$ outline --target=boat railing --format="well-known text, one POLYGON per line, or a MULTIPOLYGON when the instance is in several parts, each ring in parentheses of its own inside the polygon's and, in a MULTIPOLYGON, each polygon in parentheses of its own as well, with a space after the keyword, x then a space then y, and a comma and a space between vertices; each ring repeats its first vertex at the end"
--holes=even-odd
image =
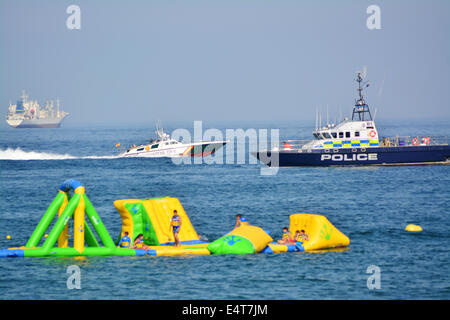
POLYGON ((314 140, 282 140, 280 144, 280 149, 300 149, 309 144, 313 141, 316 141, 314 140))
MULTIPOLYGON (((437 145, 449 145, 449 140, 447 136, 393 136, 389 137, 382 137, 379 141, 379 147, 395 147, 414 146, 437 145)), ((284 150, 295 149, 302 149, 307 145, 318 140, 282 140, 280 144, 280 149, 284 150)), ((313 148, 313 146, 310 147, 313 148)))
POLYGON ((447 136, 393 136, 391 137, 382 137, 379 142, 379 146, 388 147, 394 147, 415 146, 438 145, 448 145, 449 141, 447 136))

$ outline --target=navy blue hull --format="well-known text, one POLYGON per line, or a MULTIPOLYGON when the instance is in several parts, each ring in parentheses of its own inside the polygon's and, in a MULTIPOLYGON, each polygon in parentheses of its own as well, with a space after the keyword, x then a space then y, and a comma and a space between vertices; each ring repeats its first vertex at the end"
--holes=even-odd
POLYGON ((256 153, 256 157, 262 162, 269 166, 282 167, 305 166, 332 166, 355 165, 391 165, 414 164, 428 164, 444 162, 450 159, 450 147, 447 145, 435 145, 433 146, 418 146, 396 147, 347 148, 337 149, 327 149, 305 150, 283 150, 275 152, 260 152, 256 153))

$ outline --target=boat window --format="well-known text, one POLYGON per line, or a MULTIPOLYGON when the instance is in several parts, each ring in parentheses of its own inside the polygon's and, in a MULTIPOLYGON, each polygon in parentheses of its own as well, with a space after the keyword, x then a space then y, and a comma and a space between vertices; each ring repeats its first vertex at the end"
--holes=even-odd
POLYGON ((145 148, 141 148, 137 149, 137 151, 143 151, 144 149, 145 148))
POLYGON ((343 132, 339 132, 339 138, 343 138, 344 137, 344 133, 343 132))
POLYGON ((151 150, 152 149, 158 148, 159 144, 155 144, 151 146, 151 150))
POLYGON ((359 137, 360 136, 360 132, 356 131, 358 132, 355 132, 355 137, 359 137))
POLYGON ((323 132, 322 134, 326 139, 330 139, 331 137, 327 132, 323 132))
POLYGON ((317 139, 321 139, 318 133, 313 133, 314 137, 317 139))
POLYGON ((331 135, 333 138, 337 138, 337 133, 335 132, 331 132, 331 135))
POLYGON ((345 134, 346 138, 350 138, 351 134, 350 136, 350 132, 345 132, 345 134))

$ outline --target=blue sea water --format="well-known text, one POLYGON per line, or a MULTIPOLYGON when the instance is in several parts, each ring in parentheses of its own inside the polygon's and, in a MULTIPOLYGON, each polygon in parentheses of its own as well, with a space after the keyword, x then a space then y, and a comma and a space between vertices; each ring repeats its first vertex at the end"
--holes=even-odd
MULTIPOLYGON (((236 213, 244 214, 251 223, 270 231, 275 239, 281 236, 281 228, 289 224, 289 214, 302 212, 323 214, 352 241, 348 249, 313 253, 260 254, 240 256, 120 257, 57 258, 18 258, 0 259, 0 299, 450 299, 450 165, 393 167, 283 168, 274 176, 262 176, 259 163, 231 164, 176 165, 169 159, 117 159, 114 144, 129 145, 147 140, 153 133, 153 124, 81 125, 66 123, 59 129, 24 129, 0 128, 0 249, 24 245, 53 198, 61 182, 70 178, 79 180, 86 185, 86 191, 114 240, 121 229, 121 218, 112 205, 116 199, 170 196, 179 198, 198 233, 208 241, 215 240, 234 227, 236 213), (69 265, 78 265, 81 270, 81 290, 69 290, 66 285, 69 265), (369 290, 367 268, 372 265, 379 266, 381 274, 381 288, 369 290), (422 225, 424 231, 419 233, 404 232, 405 226, 411 223, 422 225)), ((379 132, 386 135, 450 135, 450 121, 425 120, 378 123, 379 132)), ((311 124, 290 121, 281 123, 205 122, 204 128, 217 128, 225 132, 225 128, 279 128, 281 139, 307 139, 311 137, 311 124)), ((192 122, 166 124, 168 133, 177 128, 192 130, 192 122)))

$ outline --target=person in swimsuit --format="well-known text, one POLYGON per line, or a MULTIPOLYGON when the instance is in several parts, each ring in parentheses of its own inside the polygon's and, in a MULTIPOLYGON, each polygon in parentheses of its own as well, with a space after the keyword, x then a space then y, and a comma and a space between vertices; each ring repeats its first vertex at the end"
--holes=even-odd
POLYGON ((178 215, 177 210, 174 210, 170 225, 170 227, 172 230, 175 241, 175 245, 178 246, 182 245, 181 244, 179 238, 179 234, 182 223, 181 217, 178 215))
POLYGON ((246 219, 246 218, 241 215, 242 214, 237 214, 236 217, 236 223, 234 228, 236 228, 242 225, 249 225, 249 224, 246 219))
POLYGON ((139 234, 136 238, 135 237, 133 249, 139 249, 148 250, 148 245, 147 247, 144 243, 144 239, 143 234, 139 234))
POLYGON ((300 240, 307 241, 309 240, 309 236, 305 233, 305 230, 301 230, 299 234, 300 238, 300 240))
POLYGON ((124 236, 120 239, 118 246, 122 248, 129 248, 131 244, 131 240, 128 235, 129 234, 128 232, 124 232, 124 236))
POLYGON ((309 236, 306 234, 304 230, 298 231, 300 230, 296 230, 296 232, 294 236, 294 242, 301 241, 301 242, 310 240, 309 239, 309 236))
POLYGON ((283 231, 282 239, 277 241, 280 244, 288 244, 293 242, 291 234, 286 226, 285 228, 284 226, 283 231))

